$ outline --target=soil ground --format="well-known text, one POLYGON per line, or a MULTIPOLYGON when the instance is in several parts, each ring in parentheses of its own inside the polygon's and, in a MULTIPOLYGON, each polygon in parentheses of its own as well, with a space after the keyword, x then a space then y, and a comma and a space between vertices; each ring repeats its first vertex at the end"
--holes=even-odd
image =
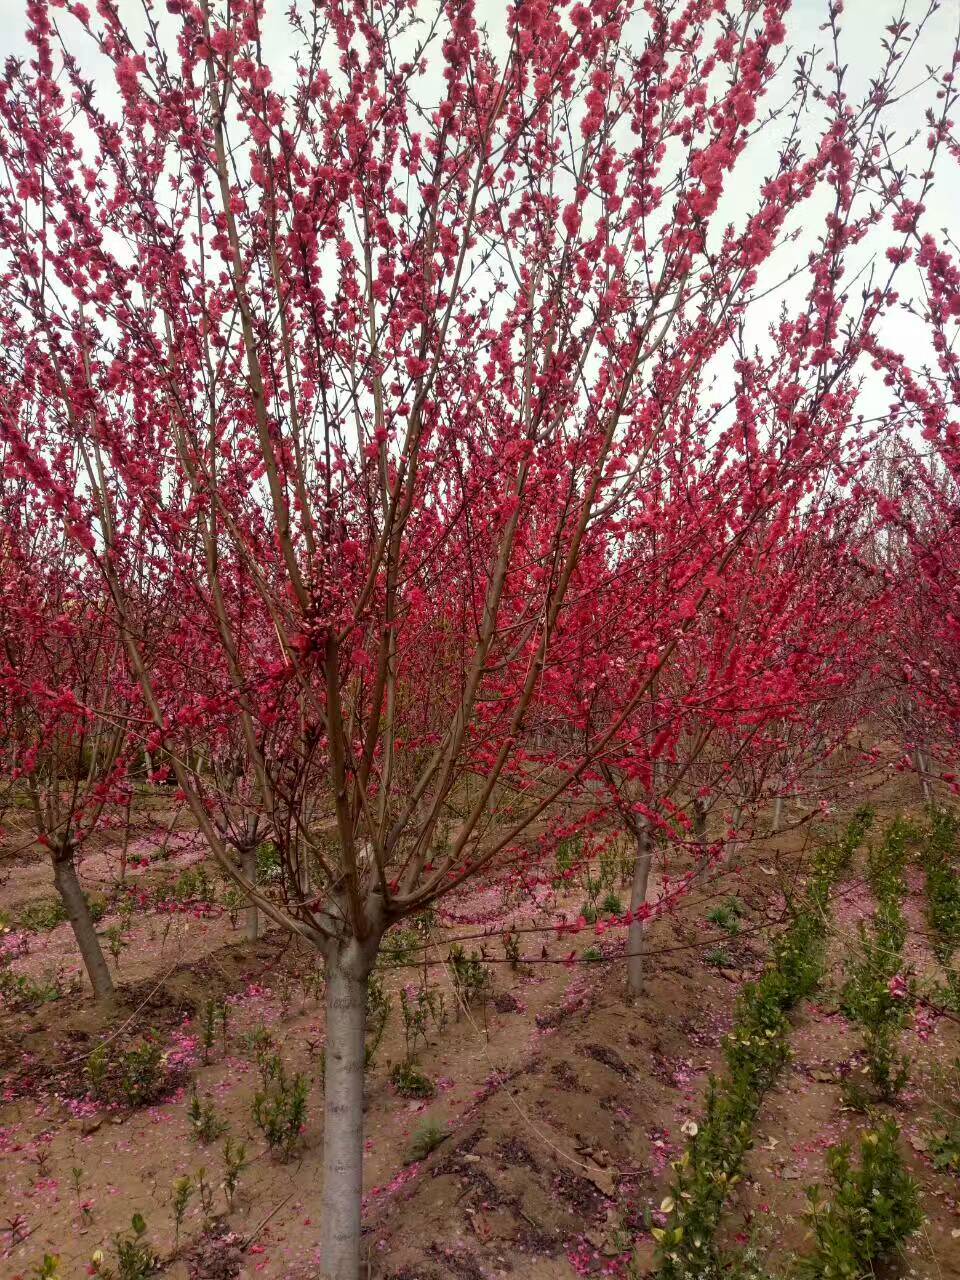
MULTIPOLYGON (((431 1025, 416 1061, 437 1087, 430 1100, 399 1099, 388 1077, 404 1054, 400 987, 413 996, 422 980, 421 951, 381 970, 393 1009, 367 1082, 364 1242, 369 1276, 386 1280, 482 1280, 497 1276, 565 1280, 575 1275, 623 1274, 627 1258, 652 1275, 653 1244, 649 1233, 684 1141, 681 1125, 696 1117, 740 988, 764 963, 767 937, 782 918, 783 894, 802 867, 810 833, 797 830, 741 851, 741 865, 700 886, 650 926, 648 989, 633 1003, 623 996, 622 930, 557 935, 559 913, 575 918, 584 892, 567 884, 528 891, 504 885, 461 893, 430 928, 427 953, 431 986, 444 997, 446 1017, 431 1025), (456 938, 484 953, 493 984, 486 1000, 459 1011, 444 958, 456 938), (704 917, 732 894, 746 907, 739 937, 726 939, 704 917), (414 1161, 411 1146, 426 1122, 443 1132, 427 1158, 414 1161), (500 936, 509 925, 521 930, 522 964, 509 964, 500 936)), ((84 1276, 91 1257, 140 1213, 171 1278, 257 1277, 302 1280, 315 1276, 322 1137, 322 992, 316 955, 275 930, 249 944, 224 910, 175 896, 178 879, 203 859, 193 835, 155 812, 145 816, 125 874, 140 907, 125 925, 116 1004, 104 1013, 73 985, 75 965, 68 926, 28 935, 14 923, 26 903, 51 897, 48 869, 42 857, 17 852, 17 865, 1 864, 0 906, 12 923, 4 940, 9 968, 36 981, 60 967, 61 999, 3 1012, 0 1038, 3 1102, 0 1112, 0 1275, 26 1280, 46 1254, 60 1254, 63 1277, 84 1276), (88 1058, 98 1044, 129 1045, 154 1032, 177 1069, 173 1092, 149 1108, 103 1107, 89 1098, 88 1058), (291 1161, 273 1157, 251 1115, 260 1080, 254 1042, 266 1027, 289 1073, 303 1072, 310 1083, 307 1123, 291 1161), (246 1149, 248 1162, 231 1210, 223 1191, 223 1137, 205 1146, 194 1138, 187 1112, 193 1087, 246 1149), (173 1184, 186 1175, 209 1188, 207 1210, 194 1193, 177 1237, 172 1210, 173 1184), (221 998, 229 1010, 226 1033, 202 1050, 204 1011, 221 998)), ((774 1275, 787 1250, 805 1247, 804 1188, 822 1175, 825 1147, 867 1122, 843 1108, 838 1077, 856 1050, 856 1034, 836 1010, 835 995, 853 922, 871 907, 857 872, 836 898, 828 985, 796 1014, 792 1062, 764 1102, 742 1187, 729 1203, 723 1231, 731 1246, 764 1249, 774 1275)), ((913 1064, 911 1087, 897 1113, 909 1162, 922 1187, 926 1225, 902 1261, 903 1273, 929 1280, 960 1278, 960 1187, 955 1176, 935 1171, 926 1149, 945 1090, 943 1067, 960 1053, 957 1022, 926 1014, 903 1034, 913 1064)), ((114 889, 120 850, 110 841, 83 865, 85 887, 110 899, 101 932, 120 920, 114 889)), ((911 871, 910 962, 920 977, 937 971, 922 919, 922 883, 911 871)), ((881 802, 887 815, 899 807, 895 792, 881 802)))

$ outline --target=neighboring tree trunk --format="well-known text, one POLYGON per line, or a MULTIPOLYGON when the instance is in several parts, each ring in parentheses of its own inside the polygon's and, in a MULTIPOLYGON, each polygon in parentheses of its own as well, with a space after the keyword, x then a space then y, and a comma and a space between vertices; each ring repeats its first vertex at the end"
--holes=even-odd
POLYGON ((82 890, 77 876, 72 849, 53 852, 53 869, 55 886, 62 899, 88 976, 97 999, 107 999, 113 995, 114 986, 100 944, 87 900, 82 890))
POLYGON ((780 829, 782 821, 783 809, 783 796, 778 792, 774 800, 772 824, 772 832, 777 833, 780 829))
POLYGON ((932 802, 932 794, 929 777, 928 763, 924 753, 919 748, 915 748, 913 755, 914 767, 919 780, 923 802, 926 807, 930 807, 932 802))
MULTIPOLYGON (((740 851, 742 840, 735 839, 726 843, 721 861, 721 866, 726 867, 731 865, 740 851)), ((735 831, 739 830, 743 815, 743 804, 738 802, 734 809, 731 825, 735 831)))
POLYGON ((706 837, 706 825, 707 811, 702 797, 696 796, 693 802, 693 832, 694 838, 698 844, 704 844, 706 837))
POLYGON ((630 902, 632 918, 627 937, 627 989, 630 996, 640 995, 643 990, 646 965, 643 951, 646 920, 637 916, 646 901, 652 860, 653 842, 649 824, 644 821, 638 823, 632 828, 636 845, 636 857, 630 902))
POLYGON ((360 1261, 363 1141, 363 1094, 365 1066, 366 999, 368 979, 376 953, 377 942, 363 946, 354 941, 326 957, 326 1025, 325 1048, 323 1181, 320 1274, 323 1280, 359 1280, 360 1261))
MULTIPOLYGON (((245 935, 248 940, 254 941, 258 939, 260 930, 259 911, 255 903, 250 902, 244 913, 244 921, 245 935)), ((245 877, 252 883, 256 883, 257 858, 255 846, 249 846, 241 851, 241 868, 245 877)))

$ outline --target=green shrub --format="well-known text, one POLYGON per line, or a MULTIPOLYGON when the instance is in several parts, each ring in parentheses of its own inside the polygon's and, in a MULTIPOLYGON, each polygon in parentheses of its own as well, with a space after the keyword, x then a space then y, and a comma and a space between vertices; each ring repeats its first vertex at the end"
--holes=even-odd
MULTIPOLYGON (((899 1095, 909 1075, 908 1061, 898 1053, 898 1040, 909 1006, 907 986, 901 975, 906 926, 900 902, 905 893, 904 870, 907 843, 913 829, 899 819, 891 825, 883 842, 870 852, 868 873, 878 905, 869 923, 858 924, 857 943, 848 962, 846 981, 841 994, 842 1011, 860 1026, 866 1060, 865 1072, 875 1097, 889 1103, 899 1095)), ((851 1079, 846 1087, 848 1101, 863 1106, 870 1098, 858 1080, 851 1079)))
POLYGON ((444 1141, 449 1135, 448 1131, 434 1120, 428 1119, 419 1125, 412 1138, 408 1159, 408 1163, 423 1160, 444 1141))
POLYGON ((448 958, 452 980, 459 1004, 469 1004, 486 998, 492 985, 490 975, 479 954, 473 951, 467 956, 462 946, 456 944, 451 948, 448 958))
POLYGON ((366 996, 367 1026, 367 1033, 365 1045, 365 1068, 372 1067, 384 1035, 391 1009, 391 998, 378 974, 372 973, 368 980, 366 996))
POLYGON ((172 888, 172 896, 179 902, 183 903, 190 902, 211 903, 215 901, 216 893, 215 887, 206 868, 201 866, 183 868, 172 888))
POLYGON ((228 1209, 232 1211, 241 1176, 249 1164, 246 1158, 246 1145, 240 1141, 236 1142, 228 1137, 224 1145, 224 1175, 223 1186, 228 1209))
MULTIPOLYGON (((66 909, 61 897, 56 897, 38 899, 24 905, 18 913, 17 922, 21 928, 37 933, 50 931, 68 919, 66 909)), ((92 919, 96 923, 102 920, 107 910, 107 901, 101 894, 85 895, 92 919)))
POLYGON ((390 1080, 396 1090, 401 1096, 409 1098, 426 1098, 433 1097, 436 1091, 434 1083, 412 1062, 406 1061, 396 1063, 390 1072, 390 1080))
POLYGON ((919 1229, 922 1222, 917 1185, 904 1167, 898 1144, 899 1132, 895 1124, 888 1122, 860 1137, 860 1167, 852 1166, 850 1144, 843 1143, 827 1152, 827 1165, 832 1186, 825 1200, 818 1186, 808 1190, 808 1216, 817 1243, 811 1256, 801 1260, 796 1273, 807 1280, 836 1280, 843 1277, 858 1278, 875 1274, 875 1265, 889 1255, 891 1251, 919 1229))
POLYGON ((707 921, 717 926, 732 937, 737 936, 741 930, 741 920, 745 912, 744 904, 738 897, 730 897, 725 902, 714 907, 706 916, 707 921))
POLYGON ((178 1077, 169 1067, 162 1046, 155 1037, 146 1037, 131 1047, 123 1048, 114 1042, 101 1044, 90 1055, 87 1062, 86 1075, 91 1094, 99 1101, 107 1103, 124 1103, 131 1107, 142 1107, 159 1101, 176 1085, 178 1077))
POLYGON ((960 827, 960 820, 955 814, 940 811, 933 814, 923 845, 922 856, 926 876, 927 918, 932 932, 934 949, 938 959, 947 967, 960 944, 960 871, 956 863, 956 852, 960 827))
POLYGON ((282 866, 279 851, 273 841, 265 841, 258 846, 256 853, 256 884, 261 885, 273 883, 282 880, 282 866))
POLYGON ((202 1145, 216 1140, 226 1131, 227 1125, 217 1114, 212 1099, 208 1097, 201 1101, 195 1086, 188 1109, 188 1115, 193 1135, 202 1145))
POLYGON ((5 1003, 15 1010, 27 1009, 60 999, 63 994, 59 976, 37 980, 32 979, 26 975, 16 973, 7 968, 0 968, 0 995, 5 1003))
POLYGON ((421 947, 421 938, 413 928, 393 928, 385 936, 381 947, 380 960, 385 968, 401 967, 411 964, 416 958, 421 947))
POLYGON ((209 1053, 215 1042, 218 1028, 220 1029, 222 1045, 225 1052, 227 1047, 227 1036, 229 1020, 229 1006, 222 996, 204 1001, 202 1009, 200 1041, 203 1048, 205 1064, 209 1059, 209 1053))
POLYGON ((160 1259, 145 1237, 146 1225, 142 1216, 137 1212, 132 1219, 130 1232, 114 1235, 113 1248, 116 1258, 116 1269, 105 1264, 100 1250, 94 1256, 90 1273, 106 1280, 143 1280, 160 1272, 160 1259))
POLYGON ((279 1057, 274 1055, 267 1069, 263 1071, 264 1079, 263 1087, 255 1095, 253 1105, 253 1119, 263 1133, 269 1147, 284 1159, 289 1159, 306 1124, 309 1086, 305 1077, 301 1072, 289 1078, 279 1057))

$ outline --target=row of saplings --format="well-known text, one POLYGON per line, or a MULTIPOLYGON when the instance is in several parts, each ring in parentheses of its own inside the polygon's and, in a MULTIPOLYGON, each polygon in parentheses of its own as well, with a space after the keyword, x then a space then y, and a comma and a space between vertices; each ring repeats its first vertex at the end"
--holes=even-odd
MULTIPOLYGON (((243 1173, 249 1165, 247 1144, 228 1133, 228 1126, 211 1097, 192 1086, 187 1111, 190 1129, 198 1144, 206 1149, 223 1138, 219 1175, 206 1165, 174 1182, 170 1198, 175 1254, 179 1254, 181 1234, 189 1210, 199 1204, 203 1237, 211 1237, 207 1254, 217 1249, 239 1261, 250 1241, 220 1230, 222 1218, 234 1208, 243 1173)), ((417 978, 400 989, 398 1003, 403 1026, 403 1053, 388 1076, 399 1096, 428 1099, 437 1088, 418 1063, 419 1052, 433 1034, 441 1034, 450 1013, 444 992, 430 982, 429 967, 415 960, 430 932, 430 920, 419 920, 382 951, 383 967, 410 969, 417 978)), ((188 1058, 170 1052, 155 1033, 125 1047, 110 1039, 91 1052, 84 1072, 88 1096, 109 1107, 138 1108, 160 1102, 186 1081, 188 1058)), ((288 1161, 298 1149, 307 1123, 310 1081, 304 1072, 290 1072, 269 1029, 262 1023, 243 1036, 237 1046, 255 1064, 258 1083, 251 1102, 251 1117, 270 1151, 277 1159, 288 1161)), ((143 1280, 160 1272, 165 1262, 150 1241, 144 1217, 137 1213, 128 1231, 115 1234, 108 1254, 98 1249, 92 1259, 90 1273, 108 1280, 143 1280)), ((445 960, 457 1016, 467 1007, 476 1006, 485 1023, 486 1002, 493 988, 482 956, 454 944, 445 960)), ((228 1050, 231 1006, 223 997, 205 1000, 197 1020, 197 1040, 206 1064, 216 1046, 228 1050)), ((372 1068, 394 1005, 381 976, 375 974, 369 983, 367 1065, 372 1068)), ((413 1135, 408 1160, 420 1160, 447 1136, 446 1131, 426 1120, 413 1135)), ((47 1254, 31 1275, 48 1280, 61 1277, 59 1258, 47 1254)), ((90 1201, 85 1199, 81 1170, 76 1170, 78 1210, 83 1226, 90 1226, 90 1201)), ((505 958, 516 969, 521 959, 515 935, 505 934, 502 941, 505 958)), ((276 985, 283 1015, 293 998, 292 982, 284 976, 276 985)), ((301 984, 304 996, 323 997, 313 973, 301 984)), ((324 1080, 324 1051, 317 1045, 317 1080, 324 1080)))
MULTIPOLYGON (((917 1186, 903 1164, 897 1125, 876 1112, 877 1105, 895 1103, 908 1080, 909 1063, 898 1051, 899 1036, 915 999, 929 999, 903 974, 905 867, 909 845, 919 839, 927 877, 928 917, 947 979, 929 994, 950 1009, 960 987, 950 963, 960 943, 960 876, 955 862, 959 824, 954 816, 936 812, 923 832, 898 818, 869 853, 868 878, 877 908, 869 922, 861 924, 847 963, 840 1008, 859 1029, 863 1044, 842 1084, 845 1104, 867 1112, 874 1123, 860 1135, 857 1153, 845 1141, 829 1149, 825 1158, 830 1187, 813 1186, 806 1192, 813 1247, 787 1264, 782 1275, 813 1280, 861 1280, 920 1228, 922 1217, 917 1186)), ((859 810, 839 840, 821 847, 803 897, 792 905, 791 923, 775 944, 771 960, 760 979, 742 992, 725 1045, 726 1071, 710 1079, 703 1118, 684 1127, 689 1141, 675 1169, 670 1193, 663 1203, 664 1225, 656 1229, 658 1280, 774 1280, 769 1264, 754 1248, 726 1252, 716 1240, 726 1199, 739 1180, 763 1098, 789 1059, 790 1011, 818 988, 823 977, 831 895, 873 822, 870 810, 859 810)), ((960 1120, 944 1109, 928 1148, 935 1166, 960 1173, 960 1120)), ((953 1071, 960 1084, 960 1061, 953 1071)))

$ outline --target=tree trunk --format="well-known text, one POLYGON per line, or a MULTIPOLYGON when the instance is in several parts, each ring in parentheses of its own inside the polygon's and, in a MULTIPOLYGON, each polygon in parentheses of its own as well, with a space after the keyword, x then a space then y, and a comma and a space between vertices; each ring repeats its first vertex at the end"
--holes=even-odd
POLYGON ((706 837, 706 807, 701 797, 696 797, 693 802, 693 834, 695 841, 699 844, 704 844, 706 837))
POLYGON ((782 820, 783 806, 783 796, 779 793, 775 796, 773 809, 772 828, 773 833, 779 832, 782 820))
MULTIPOLYGON (((740 850, 742 842, 738 837, 732 840, 727 839, 725 843, 720 865, 725 868, 732 865, 740 850)), ((731 824, 734 831, 738 831, 743 817, 743 806, 738 802, 734 809, 731 824)))
POLYGON ((643 949, 646 920, 637 916, 646 901, 652 858, 652 840, 649 825, 645 821, 633 830, 637 849, 631 893, 630 906, 632 917, 627 936, 627 989, 630 996, 640 995, 643 991, 645 971, 645 961, 643 949))
POLYGON ((364 1081, 367 983, 371 965, 355 942, 346 951, 326 958, 326 1018, 323 1178, 321 1240, 321 1280, 359 1280, 360 1258, 363 1142, 363 1091, 364 1081))
MULTIPOLYGON (((251 901, 245 909, 244 920, 245 936, 250 941, 256 941, 259 936, 260 926, 258 906, 251 901)), ((248 847, 241 852, 241 868, 245 877, 252 883, 256 883, 257 860, 255 847, 248 847)))
POLYGON ((920 748, 915 748, 913 755, 914 767, 918 777, 922 797, 924 805, 929 808, 932 801, 932 794, 930 785, 927 760, 920 748))
POLYGON ((64 904, 86 971, 97 1000, 106 999, 113 995, 114 986, 100 944, 88 904, 80 886, 72 854, 53 855, 54 882, 64 904))

